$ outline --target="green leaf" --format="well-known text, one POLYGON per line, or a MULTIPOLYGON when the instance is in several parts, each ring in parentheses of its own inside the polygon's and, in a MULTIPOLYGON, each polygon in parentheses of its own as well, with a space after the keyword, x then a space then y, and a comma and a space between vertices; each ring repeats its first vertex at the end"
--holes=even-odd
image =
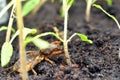
POLYGON ((23 7, 22 11, 22 15, 25 16, 31 12, 38 4, 40 1, 41 0, 31 0, 27 1, 23 7))
POLYGON ((2 67, 6 66, 9 62, 11 58, 13 52, 13 48, 11 44, 12 43, 5 42, 2 47, 1 54, 1 65, 2 67))
POLYGON ((38 31, 36 29, 24 28, 23 35, 24 40, 28 34, 34 34, 38 31))
POLYGON ((3 26, 1 28, 0 26, 0 31, 7 30, 7 27, 3 26))
POLYGON ((25 43, 29 42, 33 42, 35 46, 36 46, 40 49, 43 50, 49 47, 50 43, 42 39, 33 37, 27 37, 25 41, 27 41, 25 43))
POLYGON ((73 5, 75 0, 67 0, 67 9, 68 9, 73 5))
POLYGON ((83 34, 77 33, 77 36, 81 38, 81 40, 87 42, 91 44, 93 43, 92 40, 88 39, 88 37, 87 36, 83 34))
POLYGON ((46 41, 39 38, 35 38, 37 39, 33 39, 32 43, 33 42, 39 49, 44 50, 42 49, 47 49, 48 48, 50 44, 46 41))
POLYGON ((108 5, 108 6, 112 6, 112 0, 106 0, 108 5))
MULTIPOLYGON (((0 31, 7 30, 8 27, 6 26, 1 26, 0 29, 0 31)), ((12 28, 12 32, 14 33, 15 31, 16 30, 12 28)))
MULTIPOLYGON (((28 34, 34 34, 38 31, 36 29, 24 28, 23 31, 23 39, 25 39, 28 34)), ((15 33, 10 41, 11 44, 15 38, 19 35, 19 31, 15 31, 17 32, 15 33)))

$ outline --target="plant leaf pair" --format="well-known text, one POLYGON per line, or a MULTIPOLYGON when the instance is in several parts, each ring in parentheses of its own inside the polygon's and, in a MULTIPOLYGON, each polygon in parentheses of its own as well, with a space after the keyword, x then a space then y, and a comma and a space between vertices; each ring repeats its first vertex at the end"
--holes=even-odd
POLYGON ((61 16, 64 17, 65 16, 64 12, 65 14, 65 7, 68 11, 70 7, 74 4, 75 0, 67 0, 66 8, 65 6, 62 6, 61 11, 61 16))
MULTIPOLYGON (((28 43, 33 42, 35 46, 36 46, 40 49, 43 50, 41 49, 45 49, 49 47, 50 43, 44 40, 40 39, 40 37, 50 35, 54 36, 58 39, 63 42, 63 41, 56 33, 52 32, 48 32, 40 34, 34 37, 28 37, 30 36, 27 37, 28 34, 32 34, 36 33, 36 29, 34 29, 24 28, 23 33, 24 33, 24 37, 25 41, 24 39, 25 43, 24 41, 25 47, 28 43)), ((2 47, 1 54, 1 65, 2 67, 6 66, 9 62, 11 58, 13 52, 13 48, 11 44, 15 38, 19 35, 19 31, 16 31, 16 32, 13 36, 10 42, 5 42, 2 47)), ((92 42, 90 39, 89 40, 87 36, 83 34, 77 33, 76 35, 81 38, 81 40, 89 43, 93 43, 92 42)))

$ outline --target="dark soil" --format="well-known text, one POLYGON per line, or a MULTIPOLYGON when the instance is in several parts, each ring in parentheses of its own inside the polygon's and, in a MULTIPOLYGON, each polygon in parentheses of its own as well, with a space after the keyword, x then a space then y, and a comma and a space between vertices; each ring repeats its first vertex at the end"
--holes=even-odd
MULTIPOLYGON (((73 38, 71 42, 69 44, 69 51, 72 63, 78 65, 78 67, 70 67, 66 65, 63 55, 54 56, 49 58, 54 61, 56 64, 56 66, 52 66, 52 65, 45 61, 43 61, 40 63, 34 68, 38 75, 36 76, 31 72, 33 71, 29 71, 29 79, 32 80, 120 80, 120 60, 118 56, 120 52, 120 31, 114 21, 112 20, 99 10, 93 7, 91 13, 91 20, 89 24, 86 23, 84 19, 85 15, 85 11, 86 5, 84 1, 85 0, 76 0, 76 2, 70 10, 69 13, 69 24, 68 32, 69 30, 68 36, 69 36, 76 32, 86 34, 92 41, 93 39, 93 44, 89 44, 81 41, 78 37, 73 38)), ((53 26, 57 26, 60 31, 64 30, 63 29, 63 20, 60 16, 60 11, 59 13, 60 6, 56 1, 53 5, 49 2, 47 2, 40 10, 39 12, 32 17, 29 15, 25 18, 25 22, 24 23, 26 27, 34 28, 34 27, 38 29, 39 31, 38 33, 50 31, 53 31, 53 26)), ((113 4, 111 7, 107 6, 104 2, 99 2, 104 8, 106 10, 110 13, 114 15, 118 20, 120 23, 120 1, 118 0, 113 0, 113 4)), ((5 76, 13 70, 7 70, 0 73, 0 80, 21 80, 20 74, 16 72, 14 72, 7 76, 5 76)), ((14 47, 14 55, 10 63, 7 67, 13 65, 18 58, 18 46, 16 43, 18 43, 16 40, 14 47)), ((56 40, 56 38, 51 36, 42 37, 49 42, 51 42, 56 40)), ((34 50, 36 49, 32 44, 27 47, 27 50, 34 50)), ((4 68, 0 68, 0 70, 6 69, 4 68)))

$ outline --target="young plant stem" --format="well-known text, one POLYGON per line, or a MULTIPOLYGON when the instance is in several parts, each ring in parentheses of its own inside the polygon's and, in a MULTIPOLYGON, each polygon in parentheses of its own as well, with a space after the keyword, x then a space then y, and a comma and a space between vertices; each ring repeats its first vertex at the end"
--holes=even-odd
POLYGON ((68 42, 70 42, 73 37, 77 35, 77 33, 75 33, 71 36, 70 37, 67 41, 68 42))
POLYGON ((86 17, 85 18, 86 22, 89 22, 90 20, 90 14, 92 2, 92 0, 88 0, 87 2, 86 13, 86 17))
POLYGON ((102 6, 95 4, 93 4, 93 6, 101 10, 108 16, 114 20, 120 30, 120 25, 118 21, 114 16, 110 14, 102 8, 102 6))
POLYGON ((67 37, 67 26, 68 22, 67 24, 68 20, 68 13, 67 4, 67 0, 63 0, 63 8, 65 13, 63 14, 65 14, 64 19, 64 40, 63 45, 64 43, 64 49, 65 55, 66 63, 71 66, 71 62, 70 57, 68 50, 68 46, 67 37))
POLYGON ((23 26, 24 28, 22 15, 21 12, 22 14, 21 9, 21 1, 20 0, 16 0, 16 6, 17 4, 16 8, 17 12, 16 11, 17 19, 17 24, 19 32, 19 39, 20 53, 20 57, 21 67, 21 71, 23 80, 28 80, 28 77, 26 67, 26 56, 24 50, 25 52, 24 48, 24 44, 23 35, 23 26))
POLYGON ((7 6, 6 4, 6 8, 5 6, 0 13, 0 18, 4 15, 7 10, 14 4, 14 0, 11 0, 7 6))
MULTIPOLYGON (((0 13, 0 18, 4 15, 7 10, 14 4, 15 0, 11 0, 6 6, 6 7, 3 8, 0 13)), ((22 0, 20 1, 24 1, 26 0, 22 0)))
POLYGON ((8 27, 6 34, 6 42, 9 42, 10 38, 11 31, 14 18, 13 17, 14 14, 13 13, 16 6, 16 3, 14 3, 11 13, 9 20, 8 27))

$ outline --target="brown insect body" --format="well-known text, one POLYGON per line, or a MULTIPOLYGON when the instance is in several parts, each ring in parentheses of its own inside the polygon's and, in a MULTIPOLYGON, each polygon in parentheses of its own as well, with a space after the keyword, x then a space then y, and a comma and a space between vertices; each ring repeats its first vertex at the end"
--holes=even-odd
MULTIPOLYGON (((45 60, 54 65, 55 63, 47 58, 50 56, 58 55, 63 53, 62 47, 60 46, 60 42, 56 41, 54 43, 53 41, 50 45, 50 47, 45 50, 31 51, 27 51, 26 54, 26 60, 27 58, 26 63, 26 67, 27 71, 28 71, 32 70, 35 75, 37 75, 37 74, 34 70, 33 68, 39 63, 43 60, 45 59, 45 60)), ((20 67, 20 60, 18 60, 13 66, 13 71, 20 72, 21 72, 20 67)))
MULTIPOLYGON (((36 60, 36 58, 43 59, 42 56, 41 57, 39 56, 39 51, 28 51, 26 52, 27 55, 26 55, 26 58, 27 60, 26 60, 26 64, 27 64, 26 68, 28 72, 30 70, 30 67, 32 64, 35 64, 35 63, 32 62, 36 60)), ((14 71, 20 72, 20 60, 17 61, 13 66, 13 69, 14 71)), ((36 64, 37 64, 37 63, 36 64)))

